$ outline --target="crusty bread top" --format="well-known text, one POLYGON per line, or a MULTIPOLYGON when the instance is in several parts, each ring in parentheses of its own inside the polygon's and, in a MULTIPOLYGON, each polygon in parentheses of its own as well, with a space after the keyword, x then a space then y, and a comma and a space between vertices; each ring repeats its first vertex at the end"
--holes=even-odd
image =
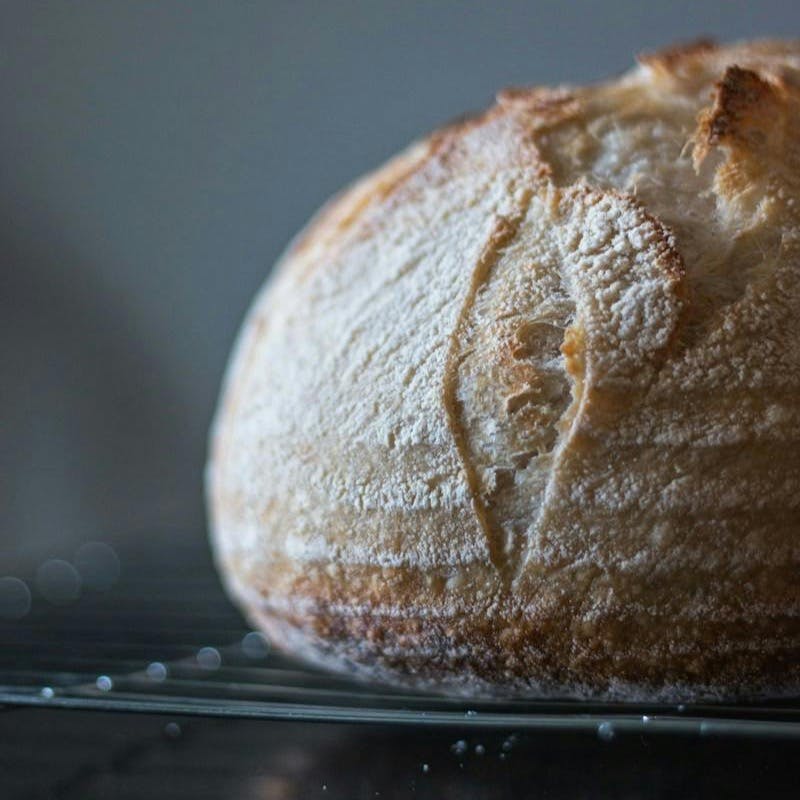
POLYGON ((215 428, 209 478, 217 554, 236 591, 271 617, 272 633, 353 659, 354 641, 384 620, 380 643, 358 645, 379 670, 401 664, 403 653, 459 663, 456 679, 569 687, 658 682, 659 668, 676 684, 734 685, 752 679, 747 652, 797 648, 800 477, 800 321, 797 206, 800 174, 800 43, 771 41, 721 47, 705 42, 641 57, 639 67, 617 80, 585 88, 505 90, 491 110, 418 143, 329 205, 294 244, 251 311, 238 343, 215 428), (437 620, 400 635, 386 619, 437 620), (462 652, 480 641, 486 660, 462 652))

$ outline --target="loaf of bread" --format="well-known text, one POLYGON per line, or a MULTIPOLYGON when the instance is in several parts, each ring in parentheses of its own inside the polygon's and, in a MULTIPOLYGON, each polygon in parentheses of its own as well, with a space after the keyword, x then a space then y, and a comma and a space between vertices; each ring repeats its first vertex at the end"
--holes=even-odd
POLYGON ((207 479, 214 548, 223 579, 248 616, 279 647, 309 661, 371 680, 463 694, 665 700, 786 695, 800 689, 800 42, 764 41, 721 47, 705 41, 641 57, 637 67, 619 79, 586 88, 507 89, 484 114, 452 125, 419 142, 328 204, 289 249, 246 319, 231 362, 213 432, 207 479))

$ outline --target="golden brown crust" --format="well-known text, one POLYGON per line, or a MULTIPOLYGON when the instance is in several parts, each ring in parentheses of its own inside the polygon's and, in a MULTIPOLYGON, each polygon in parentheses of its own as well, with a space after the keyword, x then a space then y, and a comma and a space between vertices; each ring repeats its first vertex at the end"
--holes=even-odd
POLYGON ((701 113, 696 140, 695 158, 697 164, 701 163, 710 147, 722 144, 749 149, 760 149, 768 136, 768 130, 775 123, 774 114, 780 104, 775 88, 755 71, 731 65, 726 70, 721 80, 716 83, 713 106, 701 113))
POLYGON ((458 692, 671 699, 785 693, 800 685, 800 340, 799 97, 800 44, 764 41, 721 48, 704 41, 641 57, 639 68, 618 80, 588 88, 505 90, 491 110, 445 128, 360 183, 319 217, 254 306, 236 349, 214 430, 208 480, 216 556, 231 591, 278 646, 310 660, 366 677, 458 692))
POLYGON ((671 74, 676 74, 681 68, 687 64, 702 62, 703 58, 717 49, 717 45, 713 39, 707 37, 703 37, 692 41, 667 47, 651 53, 641 53, 637 58, 640 64, 671 74))

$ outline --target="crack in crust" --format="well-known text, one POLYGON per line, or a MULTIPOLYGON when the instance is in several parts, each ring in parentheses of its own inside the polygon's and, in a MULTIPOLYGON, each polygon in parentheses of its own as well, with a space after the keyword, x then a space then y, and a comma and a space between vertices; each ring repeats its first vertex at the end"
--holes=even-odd
POLYGON ((504 247, 508 246, 514 238, 525 215, 532 194, 529 190, 523 197, 517 214, 513 217, 499 217, 474 269, 468 290, 454 329, 450 336, 450 344, 443 378, 443 401, 447 420, 470 491, 472 506, 477 520, 485 535, 491 562, 504 582, 510 582, 514 567, 508 563, 503 534, 493 520, 482 494, 478 476, 469 454, 466 429, 463 423, 463 410, 457 396, 459 361, 464 357, 460 345, 464 341, 469 312, 481 287, 485 284, 504 247))

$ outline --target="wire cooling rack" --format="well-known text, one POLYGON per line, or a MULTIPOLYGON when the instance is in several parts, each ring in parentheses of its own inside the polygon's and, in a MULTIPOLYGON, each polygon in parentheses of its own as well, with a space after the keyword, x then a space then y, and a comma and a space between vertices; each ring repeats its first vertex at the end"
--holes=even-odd
POLYGON ((202 536, 155 540, 147 548, 137 536, 98 548, 105 568, 119 574, 106 581, 94 562, 78 555, 75 568, 66 561, 46 562, 35 569, 28 608, 20 607, 0 621, 0 704, 44 706, 313 721, 364 722, 411 725, 453 725, 514 730, 593 730, 601 739, 636 731, 707 736, 763 736, 800 739, 800 699, 753 705, 684 705, 525 701, 475 701, 395 691, 384 687, 364 686, 302 665, 270 650, 269 643, 248 627, 222 591, 202 536), (56 577, 55 589, 46 582, 56 577))

